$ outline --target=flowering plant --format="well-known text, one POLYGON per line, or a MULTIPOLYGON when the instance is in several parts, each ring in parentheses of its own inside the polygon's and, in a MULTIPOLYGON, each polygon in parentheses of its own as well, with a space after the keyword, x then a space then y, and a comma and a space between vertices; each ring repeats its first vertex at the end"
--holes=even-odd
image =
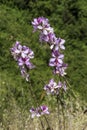
POLYGON ((34 52, 29 48, 25 46, 23 46, 19 43, 21 42, 16 41, 15 45, 14 45, 12 49, 11 47, 11 53, 15 60, 16 60, 21 71, 22 76, 27 79, 25 80, 28 81, 29 81, 29 74, 27 73, 27 69, 29 69, 29 70, 34 68, 35 67, 30 61, 30 59, 34 58, 34 52))
MULTIPOLYGON (((68 65, 65 63, 64 62, 64 54, 62 54, 63 50, 65 50, 65 45, 64 47, 65 40, 59 37, 60 38, 57 38, 54 32, 54 29, 50 26, 49 21, 47 18, 41 17, 37 17, 39 18, 35 18, 32 22, 32 25, 34 29, 33 32, 39 31, 39 41, 43 43, 47 43, 51 52, 51 58, 49 60, 49 66, 54 68, 53 71, 53 75, 57 75, 58 79, 57 84, 52 77, 48 84, 44 85, 44 87, 43 89, 47 94, 56 95, 57 99, 57 104, 58 102, 58 100, 60 100, 60 104, 61 102, 62 104, 60 95, 64 96, 63 95, 67 90, 67 84, 65 80, 61 80, 62 77, 65 77, 66 73, 67 72, 65 72, 68 65)), ((34 52, 28 47, 24 45, 22 46, 20 42, 18 41, 17 40, 15 44, 11 49, 11 53, 15 61, 16 59, 18 66, 19 66, 22 77, 23 77, 27 80, 26 81, 30 83, 30 75, 28 73, 28 69, 30 72, 30 70, 35 68, 35 64, 34 66, 31 61, 34 57, 34 52)), ((41 117, 41 115, 51 114, 50 113, 47 106, 45 105, 41 105, 40 107, 36 97, 35 93, 33 93, 32 89, 32 84, 30 89, 31 91, 34 95, 35 99, 33 100, 36 102, 37 106, 37 108, 33 107, 33 105, 31 109, 30 110, 31 116, 33 119, 36 115, 36 117, 41 117)), ((47 119, 45 118, 47 122, 48 123, 47 119)), ((49 124, 48 125, 49 127, 49 124)))

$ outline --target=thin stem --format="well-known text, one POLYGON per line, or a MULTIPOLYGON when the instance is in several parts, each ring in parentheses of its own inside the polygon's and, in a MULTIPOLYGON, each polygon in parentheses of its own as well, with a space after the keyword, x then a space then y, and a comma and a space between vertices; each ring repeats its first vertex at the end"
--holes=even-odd
POLYGON ((64 129, 63 130, 67 129, 66 128, 65 123, 65 116, 64 109, 66 108, 64 108, 62 103, 60 103, 61 105, 63 118, 63 125, 64 129))
POLYGON ((52 129, 51 128, 49 124, 48 120, 44 114, 44 117, 47 123, 49 130, 54 130, 52 129))
MULTIPOLYGON (((31 95, 32 97, 33 95, 34 101, 37 106, 37 108, 39 104, 37 98, 36 99, 36 95, 32 90, 32 86, 30 81, 30 87, 31 85, 30 89, 31 95)), ((50 128, 49 122, 48 121, 45 115, 44 116, 46 121, 49 128, 50 128)), ((40 120, 42 127, 43 129, 44 127, 44 126, 41 120, 40 120)))
MULTIPOLYGON (((32 91, 32 86, 30 81, 30 90, 31 96, 34 100, 34 101, 38 108, 38 104, 35 93, 32 91)), ((39 118, 41 125, 43 130, 45 129, 43 123, 41 119, 39 118)))
POLYGON ((72 88, 70 84, 64 75, 64 78, 69 87, 72 88))
POLYGON ((58 117, 58 121, 59 125, 57 126, 59 126, 59 130, 61 130, 61 125, 60 112, 60 103, 58 99, 59 97, 57 94, 57 109, 58 117))
POLYGON ((36 96, 32 89, 32 86, 30 81, 30 89, 29 87, 31 95, 34 100, 34 101, 38 108, 38 104, 36 96))
POLYGON ((43 130, 45 130, 42 120, 40 118, 40 122, 43 130))

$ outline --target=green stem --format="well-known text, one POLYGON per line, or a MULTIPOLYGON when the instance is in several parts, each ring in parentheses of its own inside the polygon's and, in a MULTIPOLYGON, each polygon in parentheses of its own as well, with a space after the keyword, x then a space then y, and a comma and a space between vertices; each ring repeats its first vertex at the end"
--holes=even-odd
POLYGON ((54 129, 51 129, 50 125, 49 124, 48 120, 44 114, 44 117, 47 123, 48 127, 47 129, 52 130, 54 129))
POLYGON ((61 104, 61 100, 60 102, 62 110, 63 120, 63 125, 64 129, 63 130, 67 129, 66 128, 65 123, 65 115, 64 111, 65 107, 64 109, 62 102, 61 104))
MULTIPOLYGON (((31 81, 30 83, 29 81, 30 85, 30 89, 29 87, 31 95, 31 96, 34 100, 34 101, 38 108, 38 104, 36 96, 32 89, 31 81)), ((41 119, 39 118, 42 128, 42 130, 44 130, 45 129, 43 123, 41 119)))
POLYGON ((61 130, 61 125, 60 112, 60 104, 59 99, 59 95, 57 95, 57 109, 58 117, 58 121, 59 125, 58 123, 59 129, 60 130, 61 130))
MULTIPOLYGON (((31 83, 30 81, 30 88, 31 96, 33 96, 35 104, 36 104, 38 108, 39 105, 38 100, 37 101, 36 94, 33 92, 31 83)), ((45 115, 44 116, 48 126, 50 129, 51 130, 49 123, 45 115)), ((40 120, 42 127, 43 129, 44 127, 44 126, 41 120, 40 118, 40 120)))

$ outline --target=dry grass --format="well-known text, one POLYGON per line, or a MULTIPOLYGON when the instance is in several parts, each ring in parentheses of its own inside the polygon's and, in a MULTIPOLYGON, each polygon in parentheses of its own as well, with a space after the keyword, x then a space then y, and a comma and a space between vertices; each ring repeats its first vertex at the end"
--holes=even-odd
MULTIPOLYGON (((21 112, 20 107, 19 109, 17 105, 16 104, 14 99, 13 99, 10 106, 11 108, 8 110, 4 110, 3 114, 3 118, 1 123, 0 124, 0 130, 42 130, 41 123, 40 125, 40 120, 36 118, 35 119, 31 119, 31 118, 28 112, 24 111, 26 112, 21 112)), ((53 130, 58 130, 62 129, 60 130, 87 130, 87 115, 86 113, 84 114, 79 104, 76 106, 78 106, 77 111, 73 112, 75 111, 72 112, 73 109, 72 108, 68 110, 66 110, 64 111, 64 115, 63 117, 61 112, 60 116, 61 115, 58 119, 57 110, 55 113, 51 113, 47 118, 52 129, 53 127, 53 130), (60 120, 60 129, 59 128, 59 118, 60 120), (65 125, 65 129, 64 127, 65 125)), ((44 125, 44 130, 46 130, 47 126, 47 124, 45 120, 44 121, 44 117, 41 118, 41 119, 44 125)))

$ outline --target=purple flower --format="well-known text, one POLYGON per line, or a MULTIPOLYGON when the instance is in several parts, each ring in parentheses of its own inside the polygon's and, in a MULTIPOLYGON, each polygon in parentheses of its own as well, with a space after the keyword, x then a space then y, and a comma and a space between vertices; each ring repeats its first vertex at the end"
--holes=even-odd
POLYGON ((42 23, 42 19, 44 18, 40 17, 39 18, 35 18, 33 22, 32 23, 34 30, 35 32, 37 30, 38 26, 42 23))
POLYGON ((57 50, 62 49, 64 50, 65 49, 64 42, 65 44, 65 40, 60 38, 57 38, 55 42, 55 46, 53 47, 57 50))
POLYGON ((22 45, 21 47, 20 42, 16 41, 15 45, 14 45, 12 49, 11 47, 11 53, 14 59, 17 60, 18 60, 18 58, 21 52, 22 48, 22 45))
POLYGON ((24 67, 20 67, 22 77, 26 79, 26 81, 29 81, 29 74, 27 73, 25 68, 24 67))
POLYGON ((20 67, 23 66, 29 68, 27 69, 31 69, 35 67, 30 61, 30 59, 26 57, 27 58, 19 58, 18 60, 18 64, 20 67))
POLYGON ((40 116, 45 114, 49 114, 48 107, 46 106, 41 106, 39 107, 35 109, 36 108, 31 108, 30 111, 31 115, 32 113, 31 117, 34 118, 36 115, 36 117, 40 117, 40 116))
POLYGON ((40 42, 47 42, 50 46, 51 50, 52 49, 55 43, 56 38, 54 33, 49 32, 51 33, 49 33, 48 31, 47 35, 46 35, 42 33, 40 33, 40 40, 39 38, 40 42))
POLYGON ((52 54, 52 58, 50 58, 49 65, 50 66, 54 66, 56 67, 59 66, 57 67, 61 66, 61 65, 63 62, 64 55, 59 53, 59 51, 57 50, 53 50, 52 54))
POLYGON ((43 37, 45 36, 43 35, 48 35, 48 33, 53 33, 53 31, 54 31, 52 27, 51 28, 49 22, 48 24, 48 19, 43 17, 38 17, 40 18, 35 18, 33 22, 32 23, 34 30, 34 31, 39 30, 41 32, 40 41, 42 36, 43 37))
POLYGON ((28 75, 26 70, 28 69, 31 69, 35 67, 30 61, 30 59, 34 58, 34 53, 29 47, 23 46, 19 43, 21 42, 16 41, 15 45, 14 45, 12 49, 11 47, 11 53, 15 60, 17 61, 21 71, 22 76, 26 78, 27 82, 29 79, 29 73, 28 75))
POLYGON ((65 92, 66 90, 66 83, 65 82, 63 83, 59 81, 57 84, 52 78, 49 82, 50 83, 44 86, 44 90, 48 93, 46 94, 53 94, 54 95, 55 93, 57 96, 62 88, 65 92))
POLYGON ((43 17, 38 17, 37 19, 36 17, 32 23, 33 27, 34 27, 34 31, 38 30, 36 29, 42 30, 44 26, 45 27, 49 27, 48 21, 49 20, 43 17))
MULTIPOLYGON (((56 48, 53 48, 52 53, 52 58, 50 58, 49 62, 49 66, 55 67, 53 72, 55 73, 53 74, 58 74, 62 76, 66 75, 66 72, 65 71, 67 67, 67 63, 66 65, 63 61, 64 57, 64 55, 60 53, 60 49, 59 51, 58 47, 54 47, 56 48)), ((63 44, 63 41, 62 42, 63 44)))
POLYGON ((58 84, 58 88, 60 92, 60 89, 64 90, 66 93, 67 87, 66 86, 66 82, 64 81, 63 83, 59 81, 58 84))
POLYGON ((54 74, 58 74, 62 76, 66 75, 65 69, 66 70, 68 65, 63 63, 62 65, 55 67, 54 74))
POLYGON ((24 65, 28 66, 29 64, 29 58, 25 57, 27 58, 22 58, 21 56, 18 60, 18 65, 20 66, 24 66, 24 65))
POLYGON ((44 86, 44 90, 46 90, 47 94, 53 94, 57 93, 56 90, 58 87, 56 81, 55 83, 53 79, 52 79, 48 82, 50 83, 44 86))
POLYGON ((40 36, 39 38, 40 42, 47 42, 50 46, 51 51, 52 49, 52 56, 49 61, 49 66, 55 67, 54 70, 54 74, 61 74, 59 75, 64 76, 66 74, 65 71, 67 67, 67 65, 63 63, 64 56, 65 55, 61 54, 61 50, 64 50, 65 49, 64 42, 65 44, 65 40, 60 38, 57 38, 54 33, 54 29, 50 26, 48 19, 47 19, 43 17, 38 17, 40 18, 35 18, 33 22, 32 23, 33 26, 36 31, 38 29, 40 32, 40 36))
POLYGON ((17 59, 18 61, 19 56, 20 57, 24 58, 27 57, 31 59, 34 58, 34 54, 32 50, 29 48, 25 46, 23 46, 19 43, 21 42, 16 41, 15 45, 14 45, 12 49, 11 47, 11 53, 16 61, 17 59))
POLYGON ((48 107, 46 106, 42 106, 40 107, 41 109, 41 115, 48 114, 49 114, 48 107))
POLYGON ((41 115, 39 112, 40 109, 39 108, 33 109, 35 108, 31 108, 30 111, 32 115, 31 116, 33 119, 36 115, 36 117, 40 117, 41 115))

